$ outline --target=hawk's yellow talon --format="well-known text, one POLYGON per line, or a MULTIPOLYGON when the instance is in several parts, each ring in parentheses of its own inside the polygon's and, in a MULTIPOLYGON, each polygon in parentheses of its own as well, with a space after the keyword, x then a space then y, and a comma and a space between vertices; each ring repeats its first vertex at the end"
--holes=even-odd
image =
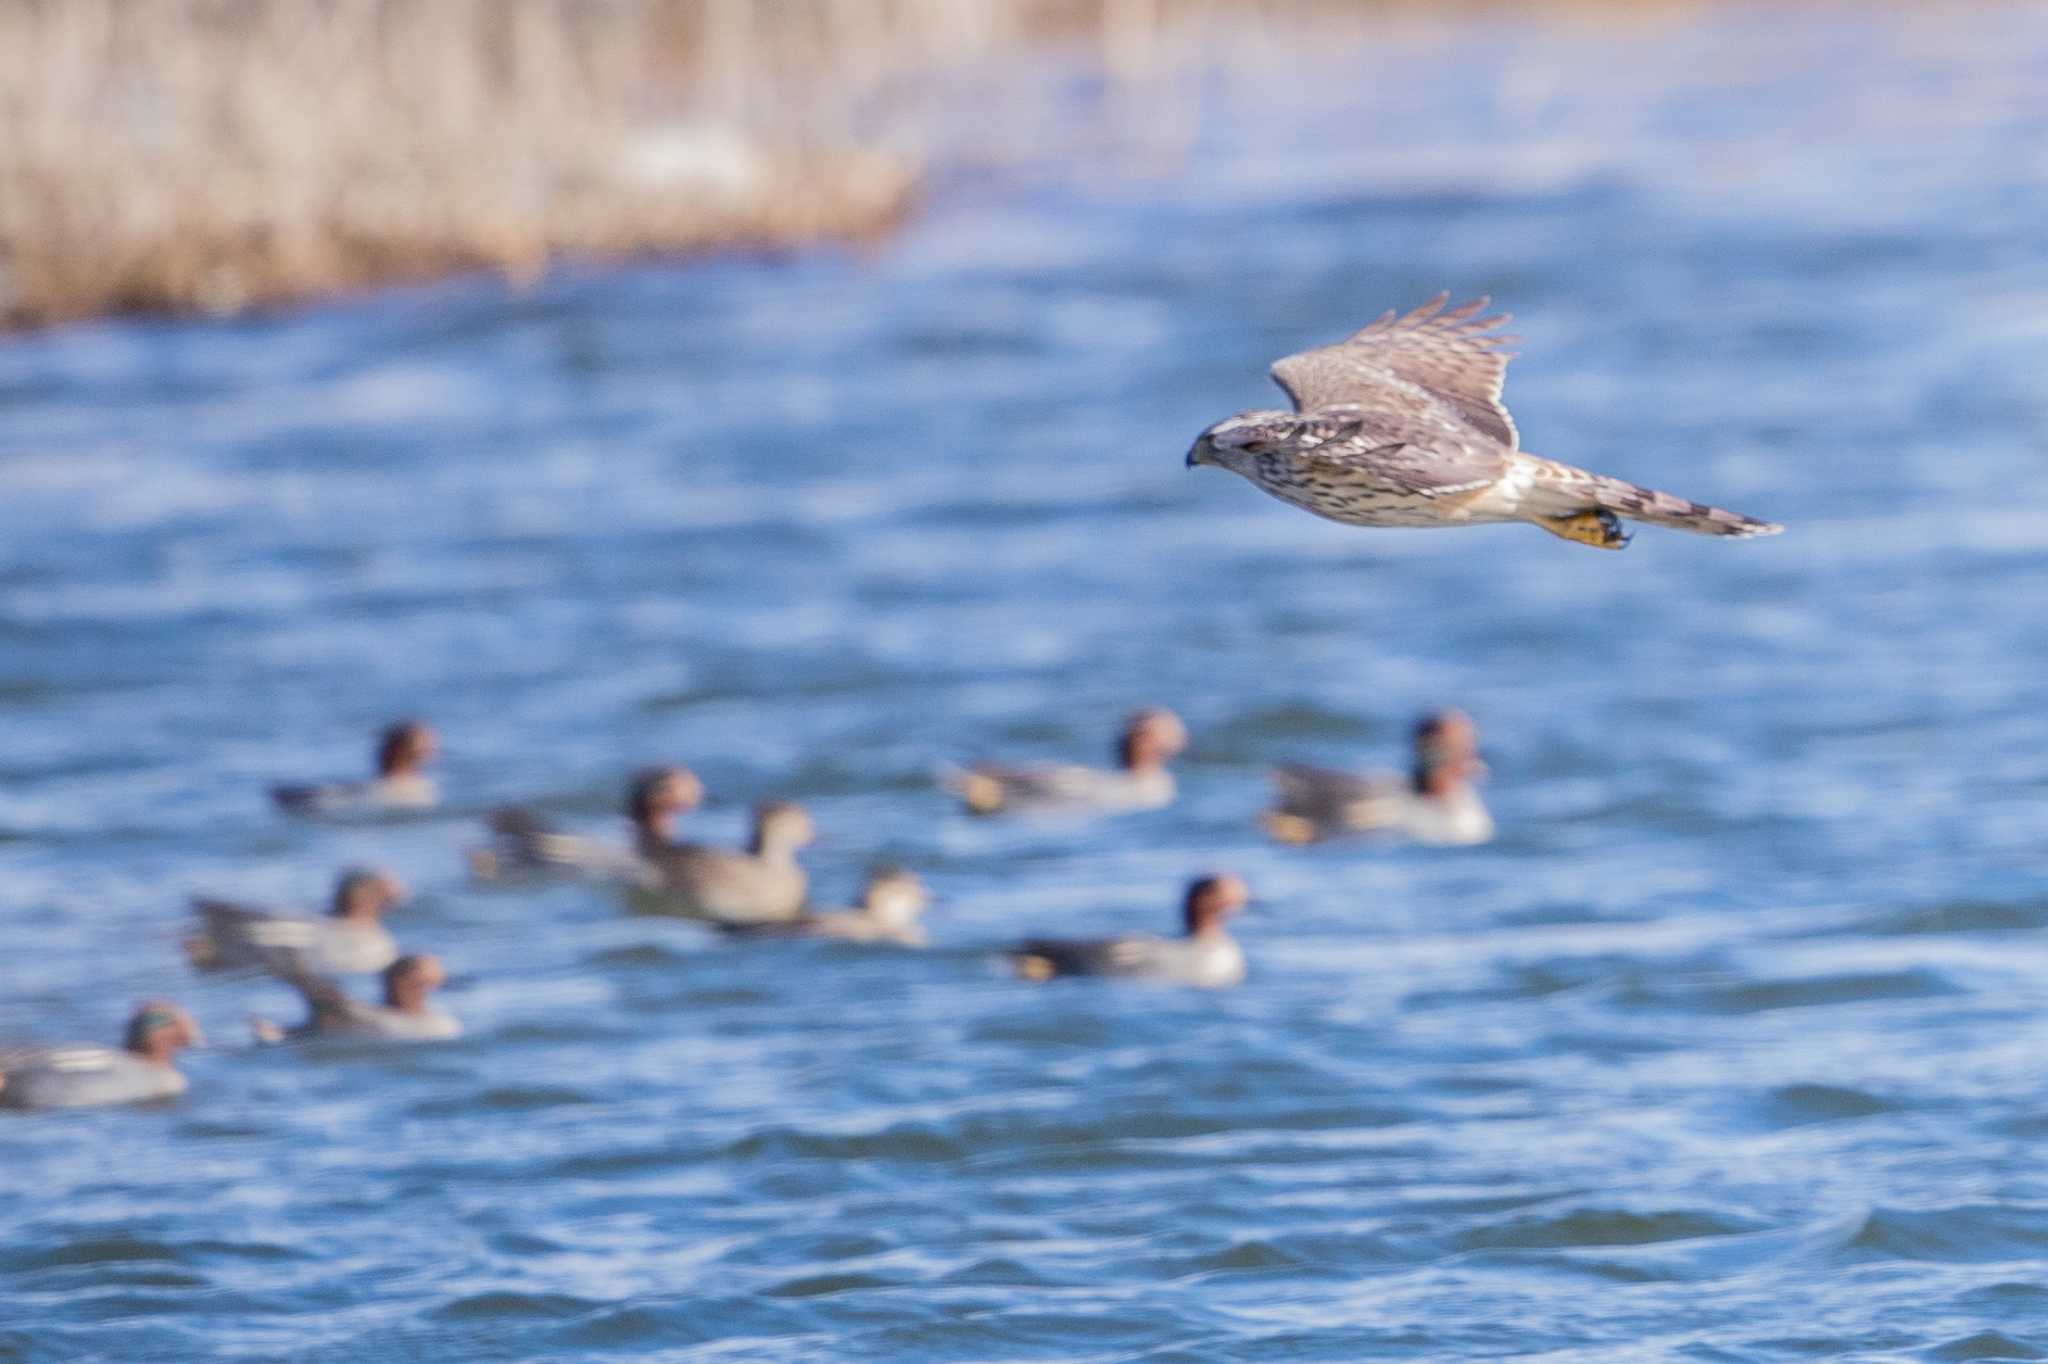
POLYGON ((1560 538, 1597 548, 1616 550, 1626 547, 1632 537, 1623 529, 1620 519, 1611 511, 1600 509, 1557 518, 1537 518, 1534 523, 1560 538))

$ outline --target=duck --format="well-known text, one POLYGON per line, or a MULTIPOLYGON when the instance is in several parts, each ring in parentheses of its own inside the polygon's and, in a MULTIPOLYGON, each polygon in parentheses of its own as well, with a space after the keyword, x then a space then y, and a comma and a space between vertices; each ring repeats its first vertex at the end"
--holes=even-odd
POLYGON ((201 897, 192 902, 201 927, 183 943, 194 966, 201 970, 258 969, 328 973, 364 973, 382 970, 398 958, 398 945, 380 917, 405 899, 405 888, 387 872, 372 868, 352 868, 339 875, 328 915, 313 916, 201 897))
POLYGON ((808 812, 794 802, 776 801, 758 806, 754 812, 752 835, 746 851, 696 844, 672 844, 651 855, 652 877, 634 902, 643 912, 677 914, 725 925, 792 921, 800 916, 808 889, 807 877, 795 855, 816 837, 808 812))
POLYGON ((916 875, 901 868, 883 868, 869 876, 856 907, 834 911, 806 911, 793 919, 781 922, 723 925, 724 931, 735 937, 836 939, 842 941, 910 947, 925 947, 929 940, 919 920, 929 900, 926 888, 916 875))
POLYGON ((439 754, 439 739, 433 730, 420 720, 406 720, 389 726, 379 735, 375 757, 376 777, 370 781, 276 786, 271 789, 272 800, 285 812, 315 817, 346 818, 434 809, 439 799, 437 786, 422 770, 439 754))
POLYGON ((142 1003, 129 1019, 121 1046, 112 1047, 91 1043, 65 1043, 0 1050, 0 1105, 23 1109, 56 1109, 127 1104, 175 1097, 187 1090, 188 1080, 173 1064, 177 1051, 204 1043, 200 1029, 189 1013, 171 1001, 158 999, 142 1003))
POLYGON ((1071 763, 1015 767, 983 762, 965 770, 942 768, 939 781, 973 814, 984 816, 1005 814, 1111 813, 1155 809, 1172 803, 1176 785, 1167 764, 1187 747, 1188 737, 1184 724, 1171 710, 1147 706, 1128 715, 1117 742, 1117 767, 1105 770, 1071 763))
POLYGON ((473 878, 484 883, 503 883, 560 877, 650 885, 657 874, 653 863, 674 846, 674 827, 677 817, 699 807, 704 795, 702 783, 689 769, 679 766, 656 766, 635 772, 628 785, 624 808, 633 830, 633 844, 621 847, 582 836, 557 832, 529 810, 512 806, 491 812, 486 822, 496 836, 492 844, 471 850, 469 858, 473 878))
POLYGON ((1477 755, 1477 729, 1465 713, 1449 708, 1423 717, 1414 729, 1412 773, 1405 779, 1389 774, 1366 775, 1303 765, 1286 765, 1273 770, 1277 802, 1258 817, 1262 827, 1277 841, 1299 845, 1357 833, 1388 834, 1432 845, 1473 845, 1491 840, 1496 827, 1475 783, 1486 771, 1477 755))
POLYGON ((1097 940, 1031 939, 1012 948, 1007 956, 1019 976, 1038 982, 1064 976, 1103 976, 1144 979, 1205 988, 1225 988, 1242 982, 1246 969, 1242 950, 1226 930, 1226 921, 1250 903, 1247 885, 1235 875, 1219 873, 1198 878, 1187 887, 1183 901, 1183 933, 1175 939, 1138 934, 1097 940))
POLYGON ((312 972, 281 972, 279 977, 298 990, 307 1002, 308 1014, 302 1023, 288 1031, 260 1018, 250 1020, 258 1041, 269 1042, 337 1035, 404 1041, 446 1040, 461 1036, 462 1026, 453 1015, 429 1002, 432 993, 446 983, 447 973, 439 958, 429 953, 401 955, 382 971, 382 1003, 368 1003, 351 997, 332 977, 312 972))

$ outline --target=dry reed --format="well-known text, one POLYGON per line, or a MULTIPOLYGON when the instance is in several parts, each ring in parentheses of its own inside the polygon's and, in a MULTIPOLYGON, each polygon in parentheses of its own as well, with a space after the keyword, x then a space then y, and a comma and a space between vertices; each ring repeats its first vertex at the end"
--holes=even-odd
MULTIPOLYGON (((868 238, 897 222, 912 196, 923 144, 958 133, 947 124, 996 114, 988 91, 1037 46, 1078 43, 1114 79, 1174 66, 1206 41, 1243 58, 1244 42, 1296 30, 1304 19, 1343 29, 1382 7, 1345 0, 0 0, 0 329, 120 312, 216 313, 487 267, 524 279, 564 254, 609 257, 868 238), (923 99, 951 78, 951 104, 923 99)), ((1011 110, 1011 137, 1041 137, 1035 112, 1011 110)))
POLYGON ((779 11, 719 0, 0 0, 0 323, 18 327, 118 311, 213 312, 488 266, 525 277, 559 254, 623 255, 859 237, 884 229, 903 212, 916 169, 909 158, 836 135, 851 123, 832 103, 854 95, 831 48, 842 33, 851 64, 874 60, 856 5, 823 3, 779 11))

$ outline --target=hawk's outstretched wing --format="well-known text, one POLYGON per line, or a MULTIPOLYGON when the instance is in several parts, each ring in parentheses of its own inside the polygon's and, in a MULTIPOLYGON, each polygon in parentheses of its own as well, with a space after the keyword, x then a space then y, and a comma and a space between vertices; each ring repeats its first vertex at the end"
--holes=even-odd
POLYGON ((1413 384, 1444 405, 1460 422, 1512 450, 1519 444, 1515 426, 1500 398, 1509 354, 1498 347, 1515 339, 1494 330, 1508 320, 1506 314, 1474 318, 1489 302, 1485 296, 1447 310, 1445 292, 1403 316, 1390 311, 1343 342, 1283 357, 1272 365, 1271 374, 1303 414, 1338 404, 1376 405, 1386 400, 1389 389, 1413 384))

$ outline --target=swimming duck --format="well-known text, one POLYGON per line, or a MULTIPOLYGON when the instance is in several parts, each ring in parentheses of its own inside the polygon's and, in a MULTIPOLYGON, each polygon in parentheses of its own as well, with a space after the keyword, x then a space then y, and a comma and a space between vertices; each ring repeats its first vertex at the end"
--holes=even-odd
POLYGON ((198 1026, 185 1010, 165 1000, 152 1000, 141 1005, 130 1019, 120 1048, 88 1043, 55 1044, 0 1051, 0 1105, 39 1109, 115 1105, 173 1097, 185 1091, 188 1080, 172 1065, 177 1050, 203 1042, 198 1026))
POLYGON ((1388 774, 1366 776, 1309 766, 1285 765, 1272 773, 1278 797, 1274 806, 1260 815, 1260 824, 1278 841, 1301 844, 1354 833, 1384 833, 1438 845, 1466 845, 1487 842, 1494 833, 1494 823, 1474 784, 1485 770, 1477 755, 1476 727, 1460 710, 1445 710, 1425 717, 1415 728, 1413 773, 1405 780, 1388 774))
POLYGON ((358 867, 339 876, 328 915, 316 917, 204 898, 193 901, 202 928, 184 941, 194 966, 202 970, 262 968, 278 972, 351 973, 382 970, 398 956, 397 942, 380 921, 380 915, 404 900, 405 890, 388 872, 358 867))
POLYGON ((452 1039, 463 1031, 453 1015, 429 1002, 432 992, 447 982, 446 972, 440 960, 432 954, 410 954, 398 958, 382 971, 383 1001, 377 1005, 351 998, 332 977, 310 972, 281 973, 279 977, 299 991, 307 1001, 308 1015, 300 1025, 287 1031, 263 1019, 251 1019, 258 1040, 269 1042, 317 1036, 341 1035, 415 1041, 452 1039))
POLYGON ((1068 764, 1013 767, 984 763, 965 770, 943 769, 939 780, 974 814, 1114 812, 1160 808, 1174 800, 1175 784, 1166 764, 1187 747, 1186 728, 1171 710, 1148 706, 1128 716, 1117 744, 1117 768, 1108 770, 1068 764))
POLYGON ((929 939, 918 920, 929 901, 925 887, 913 873, 897 867, 876 871, 867 881, 857 907, 829 912, 806 912, 786 922, 726 925, 724 930, 735 936, 756 937, 835 939, 845 941, 915 947, 925 946, 929 939))
POLYGON ((376 755, 376 777, 372 781, 272 787, 271 796, 282 809, 295 814, 331 817, 357 817, 382 813, 430 809, 439 802, 436 784, 422 771, 438 755, 438 737, 421 721, 406 721, 391 725, 380 735, 376 755))
POLYGON ((649 857, 655 874, 645 896, 636 897, 636 906, 647 912, 680 914, 723 924, 745 924, 796 919, 801 912, 807 888, 807 876, 796 860, 797 851, 812 842, 815 835, 811 819, 801 806, 787 802, 770 802, 756 808, 750 844, 745 852, 704 845, 673 844, 649 857))
POLYGON ((561 876, 649 885, 657 875, 652 862, 673 845, 675 817, 696 808, 702 802, 703 786, 687 768, 670 766, 642 769, 630 781, 624 808, 635 833, 632 847, 623 848, 581 836, 557 832, 529 811, 515 807, 493 811, 487 821, 497 837, 492 845, 470 851, 471 871, 478 881, 505 882, 561 876))
POLYGON ((1226 920, 1249 903, 1247 885, 1234 875, 1218 874, 1198 879, 1187 888, 1183 904, 1183 936, 1173 940, 1143 934, 1102 940, 1033 940, 1020 944, 1008 955, 1018 974, 1033 981, 1071 975, 1131 977, 1209 988, 1233 986, 1243 980, 1246 967, 1241 949, 1225 928, 1226 920))

